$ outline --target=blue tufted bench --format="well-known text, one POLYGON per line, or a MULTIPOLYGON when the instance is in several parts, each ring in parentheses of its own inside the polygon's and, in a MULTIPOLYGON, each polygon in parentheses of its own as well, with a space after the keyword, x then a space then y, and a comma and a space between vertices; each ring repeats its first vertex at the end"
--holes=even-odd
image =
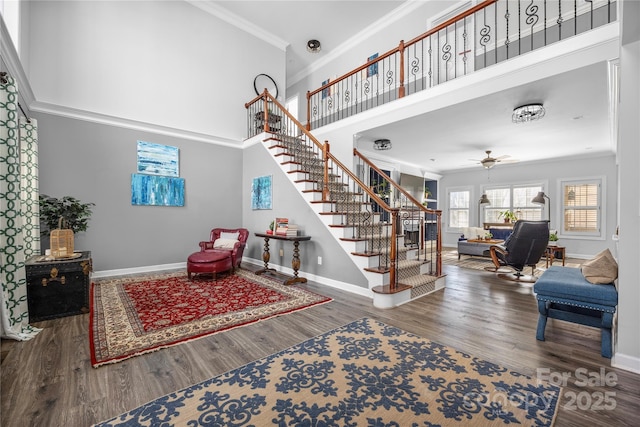
POLYGON ((544 341, 544 333, 548 317, 599 328, 601 329, 601 355, 608 358, 612 357, 612 324, 618 300, 618 294, 614 284, 593 284, 585 279, 580 269, 567 267, 551 266, 536 282, 533 288, 538 302, 539 316, 536 339, 544 341))

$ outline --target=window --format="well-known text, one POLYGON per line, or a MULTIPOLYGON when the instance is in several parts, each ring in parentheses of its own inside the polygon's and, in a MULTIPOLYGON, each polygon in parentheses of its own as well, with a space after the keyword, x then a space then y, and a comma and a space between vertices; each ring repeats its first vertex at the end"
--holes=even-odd
POLYGON ((592 179, 594 180, 574 181, 562 181, 561 185, 563 201, 563 217, 561 234, 565 234, 602 237, 601 228, 602 179, 592 179))
POLYGON ((543 191, 543 186, 539 184, 528 184, 526 185, 513 185, 506 187, 487 189, 485 193, 492 204, 484 206, 484 214, 481 222, 495 223, 505 221, 499 213, 508 210, 513 211, 518 219, 531 220, 542 220, 542 206, 532 203, 531 200, 536 196, 538 192, 543 191))
POLYGON ((449 205, 449 219, 448 223, 450 228, 454 228, 469 227, 470 215, 470 190, 461 190, 459 191, 449 191, 448 195, 449 205))

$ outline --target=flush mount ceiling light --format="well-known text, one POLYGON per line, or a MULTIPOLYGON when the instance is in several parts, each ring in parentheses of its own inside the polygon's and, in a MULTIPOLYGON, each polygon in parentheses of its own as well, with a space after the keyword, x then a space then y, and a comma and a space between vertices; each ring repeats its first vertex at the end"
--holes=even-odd
POLYGON ((391 140, 387 139, 379 139, 374 141, 374 146, 372 147, 376 150, 388 150, 392 148, 391 140))
POLYGON ((545 110, 542 104, 528 104, 516 108, 513 110, 512 119, 512 123, 521 123, 528 122, 541 119, 545 114, 545 110))
POLYGON ((320 51, 321 49, 321 44, 318 40, 312 39, 307 42, 307 50, 312 53, 316 53, 320 51))

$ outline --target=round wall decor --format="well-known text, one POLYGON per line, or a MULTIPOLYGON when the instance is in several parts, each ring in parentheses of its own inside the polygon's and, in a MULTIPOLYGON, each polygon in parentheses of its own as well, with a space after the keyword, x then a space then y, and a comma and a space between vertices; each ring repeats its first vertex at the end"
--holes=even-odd
POLYGON ((273 97, 277 99, 278 97, 278 88, 273 78, 266 74, 258 74, 254 80, 254 89, 257 95, 261 95, 266 88, 273 97))

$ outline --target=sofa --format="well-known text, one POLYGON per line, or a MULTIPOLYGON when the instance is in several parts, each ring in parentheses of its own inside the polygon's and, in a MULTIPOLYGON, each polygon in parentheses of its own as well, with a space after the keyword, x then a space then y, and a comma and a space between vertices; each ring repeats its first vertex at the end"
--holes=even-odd
POLYGON ((494 240, 506 240, 513 230, 509 228, 491 228, 487 230, 480 227, 467 227, 462 229, 463 235, 459 238, 457 246, 459 260, 461 255, 477 256, 490 257, 489 250, 492 243, 476 242, 468 242, 469 239, 473 240, 484 237, 487 233, 491 233, 494 240))

